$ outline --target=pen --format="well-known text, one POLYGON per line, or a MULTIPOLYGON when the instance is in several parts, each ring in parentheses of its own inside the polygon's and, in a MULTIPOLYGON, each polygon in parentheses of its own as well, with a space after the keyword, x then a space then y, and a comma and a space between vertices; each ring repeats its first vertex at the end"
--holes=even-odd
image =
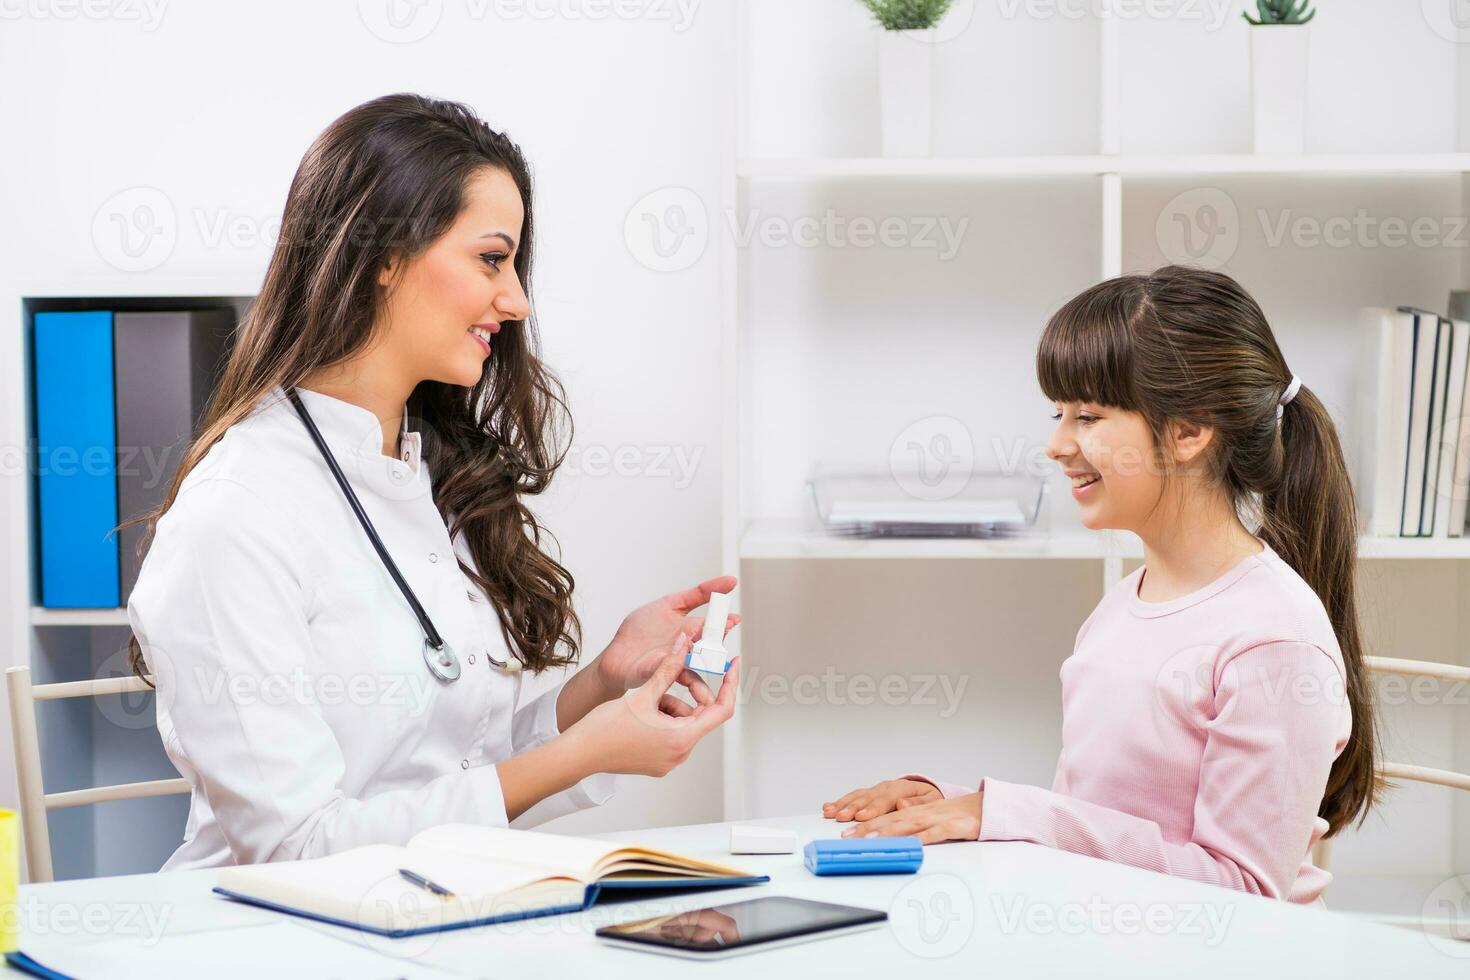
POLYGON ((408 869, 399 868, 399 873, 401 877, 420 887, 428 890, 447 899, 455 897, 452 892, 433 881, 408 869))

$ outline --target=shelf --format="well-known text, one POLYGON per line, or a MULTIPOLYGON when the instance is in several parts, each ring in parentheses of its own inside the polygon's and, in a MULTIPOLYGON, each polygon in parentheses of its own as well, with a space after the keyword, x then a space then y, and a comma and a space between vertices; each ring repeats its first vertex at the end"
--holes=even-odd
POLYGON ((1470 538, 1409 538, 1365 537, 1359 539, 1359 557, 1377 559, 1470 559, 1470 538))
POLYGON ((736 175, 747 178, 932 177, 1017 177, 1115 174, 1156 176, 1341 174, 1350 175, 1435 174, 1453 175, 1470 172, 1470 153, 1444 153, 1436 154, 1325 154, 1285 155, 1225 154, 1191 155, 1117 155, 888 158, 761 158, 740 160, 736 175))
MULTIPOLYGON (((1116 558, 1142 559, 1142 545, 1134 535, 1115 532, 1081 532, 1006 539, 849 538, 830 535, 800 520, 759 520, 748 524, 740 540, 741 559, 1050 559, 1076 560, 1116 558)), ((1360 559, 1444 560, 1470 560, 1470 538, 1445 539, 1378 538, 1366 537, 1359 540, 1360 559)))
POLYGON ((1141 545, 1132 535, 1124 537, 1110 532, 1048 535, 1002 539, 946 538, 891 538, 885 539, 851 538, 834 536, 799 520, 760 520, 749 524, 741 538, 740 557, 751 559, 1091 559, 1142 557, 1141 545))
POLYGON ((33 626, 130 626, 126 607, 111 609, 52 609, 41 607, 31 607, 30 621, 33 626))
POLYGON ((22 298, 115 298, 182 297, 253 297, 258 293, 262 277, 253 275, 193 276, 150 275, 81 276, 68 279, 47 279, 27 280, 10 284, 6 291, 10 295, 22 298))

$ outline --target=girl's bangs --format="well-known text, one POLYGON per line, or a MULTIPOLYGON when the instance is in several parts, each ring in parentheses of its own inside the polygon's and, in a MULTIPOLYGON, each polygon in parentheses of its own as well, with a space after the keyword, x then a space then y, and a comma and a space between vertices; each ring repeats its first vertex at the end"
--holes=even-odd
POLYGON ((1133 388, 1132 339, 1121 297, 1114 290, 1104 290, 1118 281, 1113 279, 1079 295, 1054 314, 1044 330, 1036 355, 1037 377, 1043 392, 1053 402, 1079 402, 1130 410, 1138 410, 1133 388))

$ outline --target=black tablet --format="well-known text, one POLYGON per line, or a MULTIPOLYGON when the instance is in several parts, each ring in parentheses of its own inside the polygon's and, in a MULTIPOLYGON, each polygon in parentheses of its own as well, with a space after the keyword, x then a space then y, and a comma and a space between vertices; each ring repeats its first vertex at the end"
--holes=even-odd
POLYGON ((600 928, 596 937, 622 947, 699 959, 709 959, 774 948, 876 928, 888 919, 886 912, 785 897, 766 897, 600 928))

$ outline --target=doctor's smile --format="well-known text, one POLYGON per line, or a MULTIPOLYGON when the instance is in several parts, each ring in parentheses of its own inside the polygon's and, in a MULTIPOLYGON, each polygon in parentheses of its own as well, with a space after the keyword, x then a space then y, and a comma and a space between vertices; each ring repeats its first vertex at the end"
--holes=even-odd
POLYGON ((487 357, 491 352, 491 339, 494 334, 499 332, 500 328, 499 323, 479 324, 471 327, 469 332, 482 346, 487 357))

